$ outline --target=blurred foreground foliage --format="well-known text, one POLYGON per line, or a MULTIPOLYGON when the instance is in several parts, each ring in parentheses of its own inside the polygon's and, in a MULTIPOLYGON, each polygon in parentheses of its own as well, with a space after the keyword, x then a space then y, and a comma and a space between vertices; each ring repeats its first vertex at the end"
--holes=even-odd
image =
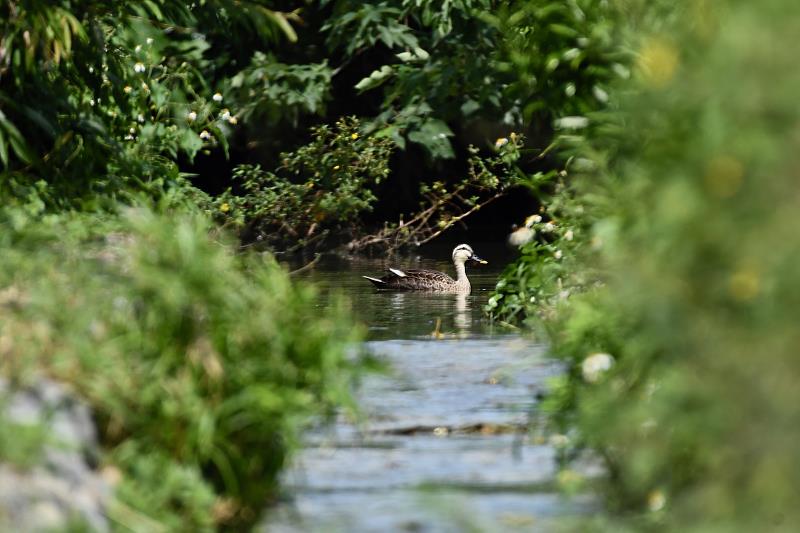
MULTIPOLYGON (((71 386, 93 408, 105 450, 104 467, 121 471, 111 516, 119 530, 209 531, 221 526, 242 527, 255 521, 277 489, 277 475, 297 442, 299 428, 313 415, 329 415, 336 407, 352 407, 349 390, 359 362, 348 353, 360 336, 341 300, 320 308, 312 288, 294 283, 272 259, 234 253, 235 247, 208 236, 212 226, 202 217, 186 215, 167 217, 136 208, 117 220, 65 215, 34 224, 24 212, 5 210, 0 221, 0 372, 19 387, 43 374, 71 386)), ((10 449, 0 441, 4 457, 10 449)))
POLYGON ((607 490, 612 509, 633 511, 594 525, 603 530, 748 531, 795 531, 798 527, 800 411, 796 388, 800 334, 795 320, 800 301, 798 214, 800 210, 800 111, 796 100, 800 87, 796 53, 784 44, 800 33, 800 5, 790 0, 768 0, 757 4, 733 0, 725 2, 652 3, 649 17, 631 19, 630 46, 637 51, 633 80, 610 91, 616 101, 609 112, 592 116, 582 135, 565 138, 575 156, 566 164, 571 179, 544 214, 561 229, 541 235, 542 221, 532 221, 538 235, 524 248, 522 258, 506 272, 490 305, 496 317, 523 318, 549 335, 555 354, 569 363, 570 373, 554 382, 545 406, 575 448, 588 446, 598 451, 608 466, 607 490))

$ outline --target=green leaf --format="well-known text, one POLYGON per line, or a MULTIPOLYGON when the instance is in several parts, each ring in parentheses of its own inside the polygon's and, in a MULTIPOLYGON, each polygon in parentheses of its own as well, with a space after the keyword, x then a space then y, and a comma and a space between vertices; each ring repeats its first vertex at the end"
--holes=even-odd
POLYGON ((394 74, 394 69, 388 65, 384 65, 379 69, 374 71, 367 77, 359 81, 355 86, 356 89, 362 92, 379 86, 386 81, 394 74))
POLYGON ((202 140, 199 138, 198 134, 190 129, 184 129, 178 141, 181 149, 191 158, 202 148, 203 144, 202 140))
POLYGON ((226 159, 229 158, 229 144, 227 138, 222 130, 218 127, 214 125, 210 125, 209 128, 215 137, 222 147, 225 154, 226 159))
POLYGON ((449 139, 453 134, 447 124, 440 120, 436 119, 428 119, 416 130, 408 134, 408 139, 422 146, 433 158, 442 159, 451 159, 455 157, 453 149, 449 139))
POLYGON ((274 21, 284 33, 290 42, 296 42, 298 38, 296 32, 289 22, 285 13, 284 13, 263 8, 268 17, 274 21))
POLYGON ((480 108, 480 104, 474 100, 468 98, 461 106, 461 111, 462 115, 466 117, 476 112, 480 108))
POLYGON ((8 167, 8 146, 5 140, 5 136, 2 130, 0 130, 0 159, 5 167, 8 167))

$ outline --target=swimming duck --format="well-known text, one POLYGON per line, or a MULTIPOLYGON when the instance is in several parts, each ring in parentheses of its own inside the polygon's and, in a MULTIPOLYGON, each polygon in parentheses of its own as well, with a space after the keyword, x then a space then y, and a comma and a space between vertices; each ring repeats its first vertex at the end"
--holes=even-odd
POLYGON ((416 269, 402 270, 389 267, 388 274, 379 279, 368 276, 363 276, 379 289, 384 290, 409 290, 457 293, 469 293, 472 289, 465 270, 465 262, 469 260, 482 264, 488 263, 477 256, 468 244, 460 244, 453 249, 452 258, 457 275, 456 280, 441 271, 416 269))

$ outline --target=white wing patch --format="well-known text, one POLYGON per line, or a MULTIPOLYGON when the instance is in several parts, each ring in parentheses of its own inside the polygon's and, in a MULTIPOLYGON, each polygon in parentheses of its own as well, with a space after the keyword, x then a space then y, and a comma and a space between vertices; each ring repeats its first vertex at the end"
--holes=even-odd
POLYGON ((400 270, 392 268, 389 268, 389 271, 399 277, 407 277, 406 273, 400 270))

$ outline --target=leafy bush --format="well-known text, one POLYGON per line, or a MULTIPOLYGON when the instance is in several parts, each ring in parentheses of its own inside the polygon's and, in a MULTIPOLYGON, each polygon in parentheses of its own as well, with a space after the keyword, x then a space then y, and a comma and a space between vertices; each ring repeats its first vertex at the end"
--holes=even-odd
POLYGON ((0 164, 2 171, 1 196, 30 205, 31 199, 49 208, 82 207, 90 209, 113 207, 113 202, 143 195, 159 199, 164 190, 186 185, 179 178, 178 157, 193 158, 199 150, 219 145, 227 150, 227 132, 237 121, 236 114, 224 109, 216 79, 235 49, 224 54, 210 46, 236 32, 262 43, 274 41, 281 32, 294 36, 285 15, 252 2, 211 1, 189 5, 184 2, 96 2, 91 0, 48 2, 35 0, 4 3, 0 9, 0 164))
MULTIPOLYGON (((575 182, 576 198, 593 212, 574 266, 602 284, 556 304, 556 314, 546 314, 554 352, 570 364, 570 373, 556 385, 547 405, 576 446, 587 445, 599 451, 609 467, 608 492, 613 509, 637 510, 623 522, 606 523, 609 529, 653 527, 684 531, 795 530, 800 520, 794 501, 800 493, 796 388, 798 337, 795 317, 800 298, 796 266, 800 260, 800 237, 797 228, 798 126, 800 119, 795 99, 800 87, 793 51, 779 45, 798 32, 798 4, 784 0, 770 0, 756 5, 744 2, 697 2, 671 9, 670 17, 640 19, 635 78, 624 90, 624 103, 609 121, 596 123, 582 148, 584 180, 575 182)), ((512 280, 531 292, 530 280, 512 280)), ((652 10, 663 11, 665 5, 655 3, 652 10)), ((535 268, 533 256, 525 267, 535 268)))
POLYGON ((340 52, 348 60, 370 49, 390 49, 394 54, 391 60, 376 64, 373 71, 354 86, 360 92, 375 91, 384 98, 379 112, 366 123, 369 132, 374 130, 393 139, 403 148, 408 140, 416 144, 435 159, 453 158, 453 127, 464 128, 477 119, 490 120, 499 131, 531 129, 537 133, 537 142, 549 143, 550 124, 552 119, 592 110, 605 103, 607 97, 604 86, 624 71, 617 63, 622 55, 613 45, 613 7, 599 0, 533 2, 519 1, 496 6, 487 0, 463 0, 443 3, 429 0, 407 0, 375 3, 340 0, 333 3, 333 13, 324 24, 329 48, 340 52))
POLYGON ((209 226, 202 218, 184 216, 170 219, 135 210, 123 220, 99 226, 108 236, 99 240, 90 220, 50 219, 50 225, 27 223, 24 215, 7 216, 0 241, 0 285, 7 295, 0 307, 1 372, 23 381, 44 373, 72 385, 94 408, 109 461, 123 471, 115 519, 129 528, 143 514, 171 528, 207 530, 214 526, 252 523, 276 489, 276 477, 295 443, 298 429, 312 414, 325 414, 349 401, 349 385, 355 366, 345 354, 358 335, 340 301, 329 308, 318 308, 313 289, 291 283, 287 275, 269 258, 234 256, 229 248, 208 238, 209 226))
POLYGON ((354 118, 344 118, 337 122, 335 129, 324 125, 312 129, 313 141, 295 151, 281 155, 282 164, 275 173, 262 170, 259 166, 242 165, 234 169, 234 177, 240 181, 245 194, 239 196, 229 189, 215 199, 217 216, 245 229, 246 239, 293 247, 306 247, 325 238, 332 229, 347 232, 358 223, 358 217, 371 209, 376 199, 373 190, 388 174, 388 160, 393 150, 393 144, 387 139, 361 136, 358 121, 354 118))
MULTIPOLYGON (((592 247, 587 238, 595 215, 574 191, 574 184, 568 183, 568 173, 562 170, 555 181, 554 193, 545 196, 550 202, 540 208, 540 213, 529 216, 523 228, 515 230, 523 235, 526 242, 520 243, 520 256, 505 269, 485 307, 491 318, 509 323, 526 321, 528 327, 536 327, 540 319, 550 317, 556 307, 573 293, 581 291, 596 282, 598 274, 584 262, 592 247)), ((536 177, 519 180, 524 184, 537 178, 536 177)))
POLYGON ((475 146, 469 146, 468 168, 465 176, 459 179, 447 180, 437 180, 430 184, 422 183, 419 191, 423 199, 417 209, 404 218, 402 214, 397 222, 386 221, 381 229, 374 233, 358 236, 346 244, 349 251, 360 251, 373 248, 392 251, 412 245, 417 246, 427 243, 480 209, 502 196, 511 188, 521 183, 548 179, 547 174, 537 173, 532 179, 523 173, 516 164, 521 155, 524 138, 512 132, 510 140, 497 147, 497 154, 483 156, 475 146))

